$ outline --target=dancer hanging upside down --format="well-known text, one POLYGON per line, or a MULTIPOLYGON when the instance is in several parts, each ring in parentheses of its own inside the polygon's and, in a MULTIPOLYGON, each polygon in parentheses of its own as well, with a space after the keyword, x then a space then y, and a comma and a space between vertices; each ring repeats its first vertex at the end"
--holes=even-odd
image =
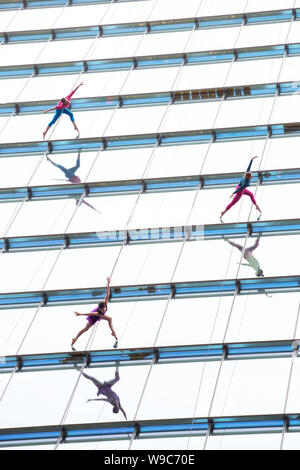
POLYGON ((126 414, 121 405, 120 400, 117 394, 112 391, 112 387, 116 382, 120 380, 119 372, 119 368, 117 364, 115 374, 115 378, 109 381, 103 383, 83 372, 82 371, 82 375, 93 382, 98 389, 96 396, 103 395, 107 398, 88 399, 87 402, 92 401, 105 401, 109 403, 113 406, 112 412, 117 413, 121 410, 126 420, 127 418, 126 414))
POLYGON ((52 120, 51 120, 43 133, 43 139, 45 139, 46 134, 50 128, 57 120, 63 113, 68 115, 70 118, 74 128, 78 133, 78 138, 79 136, 79 130, 75 122, 73 113, 68 109, 70 105, 71 101, 71 98, 73 95, 82 84, 83 86, 83 82, 81 82, 71 93, 64 98, 61 98, 61 99, 57 105, 42 112, 46 113, 52 110, 56 110, 55 114, 52 120))
POLYGON ((87 323, 85 327, 81 330, 79 332, 72 340, 71 345, 72 349, 75 350, 73 346, 77 340, 82 334, 90 329, 97 321, 104 320, 108 321, 108 324, 111 330, 111 334, 116 340, 116 341, 113 347, 116 348, 118 344, 118 339, 113 327, 112 322, 112 318, 106 315, 105 314, 107 310, 107 304, 109 299, 110 293, 110 279, 111 278, 107 277, 107 283, 106 296, 104 302, 100 302, 97 307, 88 313, 84 313, 74 312, 77 316, 87 316, 87 323))
POLYGON ((232 195, 231 194, 230 198, 234 196, 234 197, 231 203, 227 205, 227 206, 223 212, 222 210, 220 217, 220 221, 223 222, 222 219, 223 215, 234 205, 239 201, 242 196, 242 195, 246 195, 250 197, 252 202, 260 213, 260 214, 258 218, 258 221, 260 217, 262 212, 258 205, 252 192, 247 189, 246 189, 250 184, 252 177, 250 170, 252 163, 255 158, 259 158, 256 156, 251 159, 243 178, 240 181, 232 195))
MULTIPOLYGON (((59 164, 56 163, 52 161, 48 155, 46 155, 47 160, 62 171, 65 175, 67 177, 67 181, 68 181, 75 184, 76 183, 81 183, 81 180, 79 176, 75 175, 75 173, 80 166, 80 153, 79 151, 77 158, 76 164, 75 166, 68 169, 59 164)), ((101 212, 94 207, 79 196, 79 197, 74 198, 76 199, 76 205, 80 206, 83 203, 91 208, 101 214, 101 212)))
MULTIPOLYGON (((260 238, 260 234, 256 240, 253 246, 249 247, 250 248, 245 248, 244 252, 243 257, 247 262, 248 263, 240 263, 243 265, 253 268, 257 277, 264 277, 263 271, 260 267, 258 260, 254 257, 253 252, 259 245, 260 238)), ((235 243, 224 237, 223 237, 225 241, 226 241, 231 245, 237 248, 241 253, 243 252, 243 248, 244 247, 239 244, 235 243)))

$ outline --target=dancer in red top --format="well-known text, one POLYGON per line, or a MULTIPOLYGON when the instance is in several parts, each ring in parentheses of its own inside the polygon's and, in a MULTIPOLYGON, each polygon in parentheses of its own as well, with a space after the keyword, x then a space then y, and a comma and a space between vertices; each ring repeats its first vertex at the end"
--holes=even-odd
POLYGON ((70 118, 75 130, 78 132, 78 138, 79 136, 79 130, 75 122, 73 113, 68 109, 66 108, 69 108, 71 102, 71 98, 73 95, 83 83, 82 81, 71 93, 64 98, 62 98, 56 106, 48 109, 49 110, 44 110, 44 114, 52 110, 56 110, 56 112, 53 118, 49 123, 47 127, 43 133, 43 139, 45 139, 46 134, 50 128, 57 120, 61 115, 62 113, 67 114, 70 118))

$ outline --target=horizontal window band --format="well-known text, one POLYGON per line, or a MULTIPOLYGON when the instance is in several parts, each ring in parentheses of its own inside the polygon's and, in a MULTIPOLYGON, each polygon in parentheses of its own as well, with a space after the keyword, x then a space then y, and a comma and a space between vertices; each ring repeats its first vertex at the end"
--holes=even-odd
MULTIPOLYGON (((164 33, 180 31, 185 31, 231 27, 237 27, 243 24, 248 25, 259 25, 270 24, 293 21, 298 21, 300 17, 300 8, 292 9, 275 10, 241 13, 230 15, 223 15, 162 20, 133 22, 129 23, 94 25, 47 29, 38 30, 8 31, 5 34, 0 32, 0 42, 7 44, 25 43, 38 42, 52 40, 69 40, 89 38, 97 36, 108 37, 157 33, 164 33)), ((42 5, 47 2, 30 2, 42 5)), ((81 3, 90 3, 83 0, 81 3)), ((51 0, 58 2, 63 0, 51 0)))
MULTIPOLYGON (((142 193, 159 193, 196 190, 200 190, 235 187, 239 182, 245 173, 227 173, 225 174, 216 174, 183 176, 173 177, 126 180, 98 182, 70 184, 49 185, 6 188, 0 189, 0 203, 7 203, 27 200, 34 201, 66 199, 73 199, 77 200, 83 195, 86 197, 97 197, 116 196, 142 193)), ((300 183, 300 168, 289 169, 267 170, 256 172, 252 171, 252 184, 267 185, 300 183)))
POLYGON ((165 67, 177 67, 183 65, 201 65, 217 63, 223 63, 242 60, 251 60, 270 59, 286 57, 296 57, 300 55, 300 43, 293 43, 289 44, 281 44, 241 48, 195 52, 144 56, 118 58, 82 60, 65 62, 17 65, 5 66, 0 66, 0 79, 21 78, 32 76, 44 76, 73 74, 95 72, 101 72, 127 70, 136 69, 147 69, 165 67))
MULTIPOLYGON (((35 8, 40 9, 40 8, 59 7, 64 7, 68 1, 68 7, 72 6, 81 5, 87 5, 104 4, 111 3, 112 0, 24 0, 20 1, 12 0, 2 0, 0 4, 0 11, 12 10, 21 9, 31 9, 35 8)), ((114 0, 114 2, 123 3, 131 2, 146 1, 144 0, 114 0)))
POLYGON ((27 156, 32 156, 42 154, 49 154, 70 153, 92 151, 116 150, 139 148, 148 148, 160 146, 165 146, 197 144, 217 142, 221 142, 249 140, 272 138, 293 137, 300 135, 300 122, 288 122, 290 123, 267 124, 249 126, 209 129, 193 130, 133 135, 128 135, 97 137, 59 140, 26 142, 4 143, 0 143, 0 157, 27 156))
MULTIPOLYGON (((300 292, 300 276, 295 275, 293 276, 283 276, 256 278, 238 279, 231 279, 183 282, 137 285, 119 286, 112 286, 110 301, 115 302, 154 300, 173 298, 175 299, 186 298, 214 297, 240 295, 281 293, 296 292, 300 292)), ((0 309, 34 308, 39 307, 69 305, 75 305, 98 302, 105 297, 106 287, 99 287, 66 289, 60 290, 24 292, 18 292, 0 293, 0 309)))
POLYGON ((191 345, 147 347, 104 350, 80 351, 26 354, 14 356, 2 356, 0 363, 0 373, 10 373, 15 369, 22 372, 49 371, 67 369, 74 369, 74 365, 81 366, 87 363, 89 368, 108 367, 114 367, 117 363, 121 366, 132 366, 150 364, 155 359, 155 364, 177 363, 201 361, 240 360, 246 359, 289 358, 294 354, 299 355, 299 342, 291 339, 289 340, 263 341, 236 343, 228 343, 191 345))
MULTIPOLYGON (((123 439, 130 440, 132 436, 139 439, 146 438, 193 436, 220 435, 234 435, 260 433, 282 433, 283 429, 287 432, 300 432, 300 421, 298 413, 283 414, 234 416, 208 417, 199 417, 181 418, 109 422, 97 423, 66 424, 48 425, 0 429, 0 447, 22 445, 47 444, 54 443, 63 436, 62 443, 99 441, 104 440, 119 440, 123 439)), ((167 456, 175 463, 176 455, 167 456)))
POLYGON ((187 241, 210 240, 219 240, 225 237, 236 238, 242 238, 247 235, 251 237, 262 236, 273 236, 298 235, 300 232, 300 219, 286 219, 282 220, 261 221, 215 224, 142 228, 134 229, 60 234, 53 234, 25 236, 17 236, 0 238, 0 250, 7 253, 12 252, 38 251, 59 249, 63 248, 68 249, 87 248, 113 246, 119 246, 125 244, 130 245, 156 243, 167 243, 187 241))
MULTIPOLYGON (((70 108, 74 111, 85 111, 107 109, 113 109, 117 107, 127 108, 164 105, 173 104, 183 104, 198 103, 226 99, 226 100, 250 98, 263 98, 267 97, 296 95, 300 94, 300 81, 271 83, 228 87, 204 88, 200 89, 183 90, 137 94, 76 98, 72 99, 70 108)), ((11 114, 22 115, 40 114, 44 110, 55 106, 60 99, 54 100, 20 102, 12 103, 0 103, 0 116, 11 115, 11 114)))

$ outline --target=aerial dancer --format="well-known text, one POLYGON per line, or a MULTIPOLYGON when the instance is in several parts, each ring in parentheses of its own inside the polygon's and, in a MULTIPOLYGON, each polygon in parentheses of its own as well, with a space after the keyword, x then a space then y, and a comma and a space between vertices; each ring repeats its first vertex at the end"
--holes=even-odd
POLYGON ((73 95, 83 83, 82 81, 71 93, 64 98, 61 98, 61 99, 57 105, 53 107, 43 111, 44 113, 48 113, 49 111, 56 110, 55 114, 53 118, 49 123, 43 133, 43 139, 45 139, 46 134, 50 128, 57 120, 63 113, 68 115, 70 118, 74 128, 78 133, 78 138, 79 136, 79 130, 75 122, 73 113, 68 109, 70 105, 71 101, 71 98, 73 95))
MULTIPOLYGON (((75 174, 75 173, 80 166, 80 152, 79 152, 77 157, 76 164, 75 166, 68 169, 59 164, 56 163, 52 161, 48 155, 46 155, 47 160, 62 171, 65 175, 67 179, 66 181, 68 181, 74 184, 77 183, 81 183, 81 181, 80 177, 75 174)), ((76 205, 80 206, 83 203, 97 212, 101 214, 102 213, 93 206, 87 202, 80 196, 79 198, 76 198, 76 205)))
MULTIPOLYGON (((247 262, 248 263, 241 263, 241 265, 244 265, 253 268, 257 277, 264 277, 263 271, 260 267, 258 260, 254 257, 253 252, 259 245, 260 238, 260 234, 256 240, 253 246, 249 247, 250 248, 245 248, 244 252, 243 257, 247 262)), ((236 248, 242 253, 243 252, 243 248, 244 247, 239 244, 235 243, 224 237, 222 238, 229 243, 231 245, 236 248)))
POLYGON ((227 205, 227 206, 223 212, 222 210, 220 217, 220 221, 223 223, 222 217, 229 209, 239 201, 242 196, 242 195, 246 195, 250 197, 252 202, 260 213, 257 219, 258 220, 260 219, 262 212, 258 205, 252 192, 247 189, 248 186, 250 186, 250 182, 252 178, 252 175, 250 171, 251 166, 254 159, 259 157, 255 156, 250 160, 250 162, 245 173, 243 178, 240 181, 232 195, 231 194, 230 198, 234 196, 234 197, 231 203, 227 205))
POLYGON ((121 405, 120 400, 117 394, 112 390, 112 386, 118 381, 120 380, 119 371, 119 366, 117 365, 115 373, 115 378, 109 381, 101 382, 89 375, 82 371, 82 375, 93 382, 98 389, 96 396, 103 395, 107 398, 88 399, 87 402, 92 401, 105 401, 109 403, 113 406, 112 413, 117 413, 121 410, 126 420, 127 418, 126 414, 121 405))
POLYGON ((107 277, 107 284, 106 295, 104 301, 99 303, 98 306, 88 313, 84 313, 74 312, 77 316, 87 316, 87 322, 85 327, 81 330, 79 332, 72 340, 71 345, 72 349, 75 350, 73 346, 77 340, 83 333, 87 331, 97 322, 103 319, 107 321, 112 335, 116 340, 113 347, 117 349, 118 343, 118 339, 113 327, 112 322, 112 318, 106 315, 107 308, 107 304, 109 299, 110 293, 110 279, 111 278, 107 277))

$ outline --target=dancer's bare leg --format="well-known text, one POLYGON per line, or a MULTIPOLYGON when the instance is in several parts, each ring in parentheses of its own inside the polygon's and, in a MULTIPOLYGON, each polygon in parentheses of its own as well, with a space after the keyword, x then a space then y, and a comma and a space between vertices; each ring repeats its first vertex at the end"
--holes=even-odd
POLYGON ((43 139, 45 139, 46 134, 50 128, 50 126, 47 126, 47 127, 43 133, 43 139))
POLYGON ((76 336, 72 339, 71 346, 73 346, 77 340, 82 334, 90 329, 92 325, 89 323, 87 323, 85 327, 81 330, 79 332, 76 336))

